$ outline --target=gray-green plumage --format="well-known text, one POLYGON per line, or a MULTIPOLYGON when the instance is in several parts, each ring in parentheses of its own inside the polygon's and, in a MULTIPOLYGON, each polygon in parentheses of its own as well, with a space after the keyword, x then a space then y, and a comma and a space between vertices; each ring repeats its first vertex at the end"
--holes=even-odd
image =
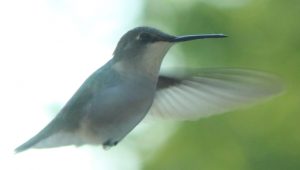
POLYGON ((106 147, 114 146, 128 134, 147 114, 156 116, 167 117, 182 120, 191 120, 228 111, 263 100, 267 99, 280 92, 282 88, 277 78, 269 74, 252 70, 234 69, 227 68, 219 69, 193 69, 193 71, 180 72, 178 69, 169 74, 163 74, 159 73, 162 60, 169 49, 174 43, 196 39, 211 38, 221 38, 226 36, 219 34, 215 34, 180 36, 172 36, 153 28, 145 27, 138 27, 126 33, 120 40, 114 52, 113 58, 101 68, 94 72, 83 84, 52 121, 40 132, 35 136, 14 150, 20 152, 30 148, 47 148, 71 145, 82 145, 87 144, 102 145, 106 147))

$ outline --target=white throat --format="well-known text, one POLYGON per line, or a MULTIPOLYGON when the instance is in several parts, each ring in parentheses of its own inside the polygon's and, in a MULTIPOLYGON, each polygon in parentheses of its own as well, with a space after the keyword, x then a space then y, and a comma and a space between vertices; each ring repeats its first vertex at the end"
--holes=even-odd
POLYGON ((142 55, 144 56, 138 56, 139 60, 136 61, 136 63, 130 62, 126 62, 122 61, 117 63, 113 66, 114 69, 121 73, 130 74, 136 74, 134 73, 140 74, 140 73, 144 74, 152 79, 157 79, 158 75, 162 61, 165 55, 169 49, 173 44, 174 43, 164 42, 154 42, 156 43, 148 44, 146 48, 142 55))

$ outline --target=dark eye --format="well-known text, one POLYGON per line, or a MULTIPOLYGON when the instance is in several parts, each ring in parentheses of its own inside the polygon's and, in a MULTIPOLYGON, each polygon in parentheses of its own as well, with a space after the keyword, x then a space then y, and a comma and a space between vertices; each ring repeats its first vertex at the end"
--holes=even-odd
POLYGON ((152 39, 151 35, 147 33, 142 33, 137 36, 137 40, 139 40, 145 42, 150 42, 152 39))

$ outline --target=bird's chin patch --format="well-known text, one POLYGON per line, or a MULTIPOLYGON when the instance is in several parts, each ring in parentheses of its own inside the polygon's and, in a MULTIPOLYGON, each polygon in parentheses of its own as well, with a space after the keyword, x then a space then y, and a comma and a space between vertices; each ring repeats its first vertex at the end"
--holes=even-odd
POLYGON ((147 45, 147 47, 144 52, 142 56, 142 61, 141 59, 139 65, 140 63, 141 69, 142 69, 149 73, 151 73, 158 74, 162 61, 164 57, 170 48, 173 44, 174 43, 160 41, 162 42, 157 42, 147 45))

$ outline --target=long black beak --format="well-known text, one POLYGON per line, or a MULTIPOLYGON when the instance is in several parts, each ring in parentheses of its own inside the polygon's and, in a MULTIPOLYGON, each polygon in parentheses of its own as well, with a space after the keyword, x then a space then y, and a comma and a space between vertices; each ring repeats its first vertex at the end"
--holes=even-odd
POLYGON ((173 39, 170 40, 170 42, 181 42, 193 40, 199 39, 214 38, 223 38, 227 37, 226 35, 222 34, 204 34, 200 35, 192 35, 178 36, 173 39))

